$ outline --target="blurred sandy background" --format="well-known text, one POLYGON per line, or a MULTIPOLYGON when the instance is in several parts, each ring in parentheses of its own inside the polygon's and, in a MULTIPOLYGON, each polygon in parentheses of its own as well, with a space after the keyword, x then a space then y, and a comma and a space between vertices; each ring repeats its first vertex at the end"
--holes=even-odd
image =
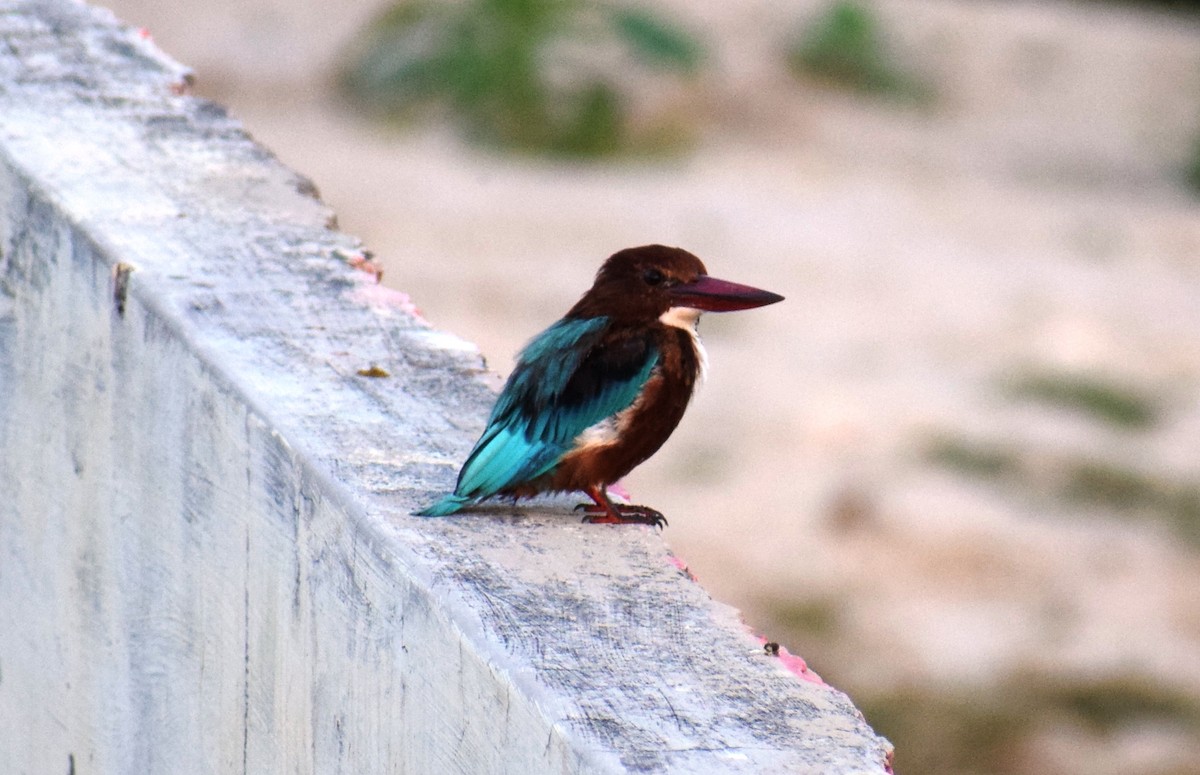
POLYGON ((432 323, 478 343, 492 368, 505 375, 519 346, 572 305, 604 258, 619 248, 652 242, 680 245, 702 256, 713 274, 783 293, 783 305, 701 321, 710 359, 709 379, 672 441, 625 482, 636 498, 668 514, 667 540, 717 598, 741 607, 751 625, 806 657, 826 679, 845 690, 897 747, 898 772, 1200 774, 1200 200, 1181 182, 1200 132, 1200 27, 1195 16, 1113 4, 882 0, 873 4, 901 59, 937 90, 932 103, 909 107, 796 81, 780 65, 782 39, 826 4, 676 0, 663 7, 704 40, 709 52, 699 98, 685 104, 698 131, 691 151, 668 159, 576 164, 507 157, 468 146, 443 123, 384 128, 358 115, 333 93, 331 76, 352 37, 386 2, 124 0, 106 4, 196 71, 198 92, 222 102, 287 163, 313 179, 347 231, 361 236, 386 267, 385 282, 409 293, 432 323), (1097 389, 1138 416, 1128 422, 1087 400, 1097 389))

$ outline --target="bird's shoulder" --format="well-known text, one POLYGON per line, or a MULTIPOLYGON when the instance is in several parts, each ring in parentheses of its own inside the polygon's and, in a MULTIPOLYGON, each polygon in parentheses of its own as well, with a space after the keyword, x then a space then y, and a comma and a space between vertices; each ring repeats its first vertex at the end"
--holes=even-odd
POLYGON ((522 351, 496 406, 496 417, 517 412, 528 416, 550 409, 586 408, 585 415, 616 411, 629 403, 652 373, 660 358, 661 339, 657 331, 620 324, 604 317, 574 318, 567 317, 557 322, 530 341, 522 351))

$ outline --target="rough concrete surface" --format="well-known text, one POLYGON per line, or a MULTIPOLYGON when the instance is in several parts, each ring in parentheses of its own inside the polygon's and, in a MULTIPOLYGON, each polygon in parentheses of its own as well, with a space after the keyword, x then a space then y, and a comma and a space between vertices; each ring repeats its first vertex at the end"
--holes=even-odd
POLYGON ((461 141, 454 126, 438 120, 395 127, 366 122, 327 89, 353 29, 342 21, 367 17, 390 0, 345 0, 335 20, 310 3, 289 3, 288 23, 276 23, 285 0, 106 0, 196 69, 198 90, 229 105, 255 136, 314 179, 346 228, 364 238, 385 268, 384 282, 407 292, 431 320, 478 343, 493 367, 503 372, 524 340, 568 308, 612 249, 652 241, 683 245, 704 258, 713 271, 781 292, 787 302, 754 312, 701 320, 711 366, 709 379, 667 447, 629 477, 630 491, 671 518, 664 537, 718 598, 736 603, 756 627, 800 650, 893 737, 901 772, 995 773, 1161 775, 1193 772, 1200 743, 1200 556, 1192 520, 1177 517, 1200 486, 1200 207, 1180 179, 1200 126, 1200 19, 1161 4, 1083 0, 871 0, 896 62, 934 89, 931 102, 914 107, 791 78, 781 62, 783 44, 834 0, 661 0, 708 48, 703 81, 686 115, 698 129, 697 143, 680 157, 583 166, 493 155, 461 141), (1141 430, 1114 425, 1077 408, 1014 395, 1008 385, 1031 372, 1071 378, 1082 375, 1147 398, 1158 420, 1141 430), (977 476, 930 459, 930 441, 947 438, 1016 458, 1024 468, 1008 479, 977 476), (1074 492, 1058 494, 1078 467, 1108 476, 1116 498, 1074 492), (287 50, 311 62, 287 79, 265 53, 287 50))
POLYGON ((491 398, 475 347, 424 324, 404 298, 350 265, 360 246, 331 228, 332 217, 307 180, 281 166, 215 104, 186 96, 186 72, 110 14, 67 0, 0 2, 0 493, 0 772, 882 772, 891 747, 873 734, 845 696, 815 680, 800 680, 678 568, 654 530, 581 526, 561 503, 530 510, 502 508, 442 521, 409 517, 408 511, 448 485, 481 425, 491 398), (387 371, 386 379, 358 375, 371 364, 387 371))

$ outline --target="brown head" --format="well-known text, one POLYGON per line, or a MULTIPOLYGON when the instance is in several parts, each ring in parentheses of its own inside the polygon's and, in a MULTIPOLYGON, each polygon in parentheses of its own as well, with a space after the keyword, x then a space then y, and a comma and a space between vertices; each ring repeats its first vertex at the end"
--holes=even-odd
POLYGON ((622 249, 606 260, 598 272, 592 287, 568 313, 568 317, 590 317, 607 316, 616 320, 651 323, 672 308, 681 307, 713 312, 743 310, 767 305, 783 300, 782 296, 760 289, 710 277, 700 259, 683 249, 658 245, 622 249))

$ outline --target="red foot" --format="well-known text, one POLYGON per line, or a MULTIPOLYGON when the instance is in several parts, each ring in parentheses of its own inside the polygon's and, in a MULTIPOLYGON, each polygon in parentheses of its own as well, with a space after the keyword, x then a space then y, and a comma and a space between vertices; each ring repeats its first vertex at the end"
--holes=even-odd
POLYGON ((587 493, 595 502, 576 505, 575 511, 585 511, 582 522, 593 524, 641 524, 664 528, 668 523, 663 514, 649 507, 638 505, 614 504, 601 487, 588 489, 587 493))

